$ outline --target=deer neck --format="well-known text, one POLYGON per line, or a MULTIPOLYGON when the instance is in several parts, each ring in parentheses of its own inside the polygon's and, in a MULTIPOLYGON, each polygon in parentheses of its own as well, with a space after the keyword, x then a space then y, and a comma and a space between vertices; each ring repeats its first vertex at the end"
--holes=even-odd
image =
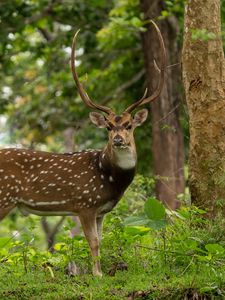
POLYGON ((112 173, 112 175, 124 174, 124 173, 128 174, 130 173, 133 177, 136 170, 137 158, 135 145, 134 147, 132 147, 124 149, 116 149, 112 148, 108 143, 107 145, 103 151, 101 156, 100 159, 100 164, 102 164, 103 169, 108 170, 108 172, 112 173))

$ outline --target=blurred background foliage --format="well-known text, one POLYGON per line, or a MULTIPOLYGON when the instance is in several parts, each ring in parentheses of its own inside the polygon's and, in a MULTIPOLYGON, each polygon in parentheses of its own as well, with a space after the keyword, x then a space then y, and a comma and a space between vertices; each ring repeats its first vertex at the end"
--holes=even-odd
MULTIPOLYGON (((79 0, 14 0, 8 1, 2 0, 0 7, 0 98, 1 134, 5 129, 8 133, 2 136, 1 142, 54 151, 65 151, 65 141, 62 134, 65 129, 71 127, 75 128, 75 144, 77 150, 85 148, 102 147, 106 139, 106 133, 91 126, 88 120, 88 110, 82 102, 76 90, 72 77, 69 64, 72 38, 77 29, 81 29, 78 40, 77 55, 77 65, 79 74, 90 96, 96 101, 112 107, 119 113, 128 105, 142 96, 145 86, 144 67, 140 33, 145 30, 144 23, 138 0, 91 0, 87 1, 79 0), (8 120, 4 128, 5 120, 8 120)), ((151 174, 151 122, 146 122, 136 136, 139 156, 146 159, 139 162, 139 171, 146 174, 151 174)), ((166 18, 172 14, 179 20, 180 32, 177 39, 177 43, 182 43, 182 32, 184 1, 179 0, 165 2, 165 7, 160 18, 166 18)), ((225 5, 222 5, 222 17, 225 22, 225 5)), ((187 115, 181 117, 187 119, 187 115)), ((183 121, 184 126, 188 123, 183 121)))
MULTIPOLYGON (((51 151, 66 152, 65 129, 73 128, 76 151, 86 148, 100 148, 105 144, 107 137, 106 131, 95 128, 88 120, 89 109, 82 103, 73 81, 70 69, 70 55, 72 39, 75 32, 80 29, 77 50, 77 66, 78 72, 89 94, 96 102, 108 105, 120 113, 128 105, 142 96, 146 85, 141 35, 145 27, 144 17, 140 10, 139 0, 0 0, 0 147, 14 145, 51 151)), ((157 289, 161 298, 163 290, 171 292, 170 278, 175 278, 171 285, 178 294, 178 286, 196 286, 214 293, 219 293, 224 280, 224 272, 222 268, 224 264, 224 227, 224 218, 217 222, 210 223, 201 217, 202 213, 199 209, 182 207, 179 213, 168 217, 169 221, 166 231, 143 231, 143 227, 129 227, 124 225, 124 219, 132 215, 139 217, 143 212, 143 203, 154 194, 155 181, 152 177, 152 153, 151 121, 147 121, 136 133, 136 140, 139 159, 139 173, 116 209, 111 212, 106 219, 106 234, 103 239, 102 256, 104 272, 110 269, 112 262, 121 260, 128 263, 129 276, 121 273, 121 278, 127 279, 133 292, 134 286, 139 290, 143 287, 143 280, 149 287, 149 282, 155 287, 162 283, 163 289, 157 289), (205 247, 214 245, 211 252, 205 247), (217 248, 219 240, 223 248, 217 248), (169 285, 168 291, 163 285, 169 285), (131 282, 131 274, 135 275, 131 282), (140 274, 139 282, 136 274, 140 274)), ((46 252, 40 252, 45 237, 41 232, 39 217, 21 218, 19 214, 13 213, 1 223, 0 233, 1 255, 6 256, 8 260, 2 260, 1 285, 14 285, 19 294, 24 289, 29 295, 27 299, 34 297, 35 288, 27 284, 33 276, 29 271, 24 277, 24 270, 18 272, 19 260, 23 259, 25 253, 32 270, 45 270, 45 265, 60 278, 52 264, 60 264, 58 269, 63 275, 65 263, 72 257, 74 248, 76 248, 76 258, 83 257, 88 265, 87 245, 82 236, 72 237, 68 234, 74 225, 69 218, 58 239, 61 243, 56 244, 57 253, 53 256, 46 252), (12 280, 10 276, 20 272, 23 276, 12 280), (8 229, 13 232, 12 238, 8 238, 8 229), (38 245, 38 252, 33 246, 34 240, 38 245), (14 251, 9 251, 10 247, 15 247, 14 251), (65 262, 61 264, 63 255, 65 262), (15 271, 10 267, 15 265, 15 271)), ((158 19, 174 17, 179 21, 179 31, 177 35, 178 49, 182 45, 184 4, 184 0, 164 0, 165 8, 158 19)), ((181 125, 184 132, 186 152, 188 152, 188 116, 184 101, 182 101, 181 125)), ((99 282, 95 281, 97 292, 102 292, 103 296, 94 298, 103 299, 111 286, 116 286, 124 292, 124 282, 120 279, 116 285, 109 281, 107 291, 99 289, 99 282)), ((221 9, 223 37, 225 46, 225 0, 221 0, 221 9)), ((34 272, 34 282, 44 287, 46 282, 48 286, 54 279, 41 280, 34 272)), ((190 198, 185 194, 180 196, 183 203, 189 204, 190 198)), ((90 287, 85 283, 80 285, 83 292, 90 287)), ((63 276, 59 281, 60 288, 66 284, 63 276)), ((8 291, 8 287, 1 287, 1 292, 8 291)), ((195 36, 203 33, 195 30, 195 36)), ((65 290, 74 286, 70 283, 65 290)), ((50 218, 50 225, 56 222, 50 218)), ((173 299, 179 299, 176 293, 173 299)), ((187 178, 187 167, 184 172, 187 178)), ((181 62, 178 56, 177 63, 181 62)), ((208 36, 206 31, 203 36, 208 36)))

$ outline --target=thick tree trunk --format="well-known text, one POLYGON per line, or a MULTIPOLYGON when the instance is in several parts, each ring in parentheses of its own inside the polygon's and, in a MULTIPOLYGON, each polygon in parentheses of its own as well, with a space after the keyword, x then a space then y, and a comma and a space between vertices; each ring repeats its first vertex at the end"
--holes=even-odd
POLYGON ((190 123, 190 152, 189 156, 190 190, 193 203, 203 208, 207 208, 211 213, 215 212, 220 205, 224 205, 225 193, 225 124, 224 120, 225 112, 225 67, 224 56, 221 38, 220 0, 193 0, 187 2, 185 13, 185 31, 183 49, 183 76, 187 102, 189 111, 190 123), (194 30, 205 30, 215 35, 215 38, 204 40, 197 40, 192 38, 192 34, 194 30))
MULTIPOLYGON (((154 170, 156 177, 156 196, 168 206, 175 210, 179 205, 177 199, 177 195, 184 192, 184 176, 183 172, 184 164, 184 151, 183 136, 179 120, 179 110, 180 96, 178 90, 181 74, 180 68, 168 68, 165 85, 161 97, 151 104, 152 120, 153 151, 154 165, 154 170)), ((145 62, 148 89, 150 94, 154 90, 157 85, 158 80, 158 76, 153 63, 154 59, 160 63, 160 58, 159 43, 153 27, 150 24, 147 31, 142 35, 144 56, 145 62)), ((178 25, 175 18, 172 17, 165 20, 158 22, 160 28, 163 36, 168 56, 168 64, 178 63, 178 50, 176 44, 176 37, 178 25)), ((140 0, 141 8, 145 15, 145 19, 156 19, 164 8, 162 0, 140 0)))

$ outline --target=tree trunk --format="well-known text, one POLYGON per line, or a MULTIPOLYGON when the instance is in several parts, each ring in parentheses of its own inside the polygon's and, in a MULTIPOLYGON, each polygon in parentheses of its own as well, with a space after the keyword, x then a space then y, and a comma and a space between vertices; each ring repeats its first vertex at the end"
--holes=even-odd
POLYGON ((189 156, 190 190, 193 203, 200 207, 208 209, 211 215, 218 210, 219 206, 224 206, 225 192, 225 136, 224 132, 225 128, 224 118, 225 114, 225 69, 224 56, 221 37, 220 0, 193 0, 187 2, 185 14, 185 23, 183 51, 183 76, 187 102, 189 111, 190 123, 190 152, 189 156), (211 36, 209 40, 193 39, 192 34, 194 30, 206 30, 211 36), (212 37, 213 32, 214 38, 212 37))
MULTIPOLYGON (((153 146, 154 172, 156 176, 156 194, 157 198, 164 202, 169 208, 176 209, 179 205, 177 199, 177 195, 184 192, 184 186, 185 186, 183 169, 184 167, 184 152, 183 135, 179 120, 179 112, 180 96, 178 90, 181 75, 180 66, 173 68, 167 68, 167 73, 164 88, 159 99, 151 104, 153 146)), ((146 72, 148 90, 150 94, 154 91, 158 81, 158 75, 154 67, 154 58, 160 65, 160 55, 158 38, 154 31, 153 26, 149 25, 146 32, 142 36, 142 40, 146 72)), ((168 56, 168 65, 178 62, 179 58, 176 40, 178 28, 177 21, 173 16, 158 23, 162 33, 168 56)), ((162 11, 164 2, 160 0, 140 0, 141 8, 145 15, 145 19, 156 19, 162 11)))

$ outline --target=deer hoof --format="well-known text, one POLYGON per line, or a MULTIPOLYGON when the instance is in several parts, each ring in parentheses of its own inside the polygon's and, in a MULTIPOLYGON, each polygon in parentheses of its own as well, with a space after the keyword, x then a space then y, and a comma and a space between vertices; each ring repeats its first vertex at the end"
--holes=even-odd
POLYGON ((95 277, 102 277, 103 275, 101 271, 95 270, 94 269, 93 274, 95 277))

